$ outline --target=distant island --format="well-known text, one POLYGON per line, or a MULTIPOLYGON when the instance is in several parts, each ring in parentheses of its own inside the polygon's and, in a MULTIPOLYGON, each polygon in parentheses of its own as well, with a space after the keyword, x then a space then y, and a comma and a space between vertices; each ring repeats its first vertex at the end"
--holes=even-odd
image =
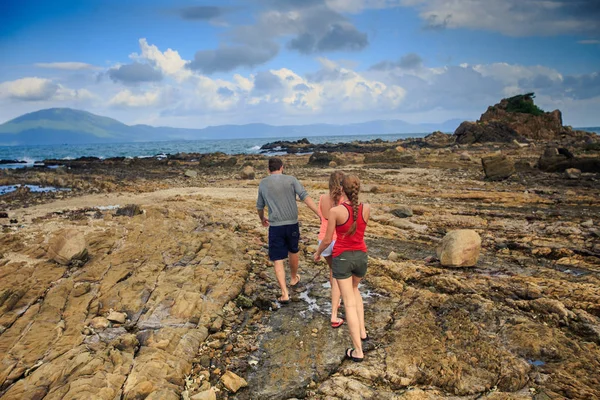
POLYGON ((258 123, 239 125, 210 126, 202 129, 193 129, 166 127, 155 127, 147 125, 127 125, 114 119, 93 114, 85 111, 67 108, 50 108, 28 113, 0 125, 0 146, 105 143, 216 139, 302 137, 373 134, 378 135, 412 133, 429 133, 434 131, 453 132, 463 119, 450 120, 442 123, 413 124, 400 120, 377 120, 361 123, 337 125, 327 124, 294 125, 276 126, 258 123))

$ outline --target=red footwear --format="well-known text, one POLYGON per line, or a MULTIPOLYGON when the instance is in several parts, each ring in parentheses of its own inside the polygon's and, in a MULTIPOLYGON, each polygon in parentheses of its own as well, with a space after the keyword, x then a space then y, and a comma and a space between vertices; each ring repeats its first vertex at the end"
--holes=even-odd
POLYGON ((335 329, 336 328, 338 328, 344 324, 344 319, 339 318, 338 321, 334 322, 331 322, 331 327, 335 329))

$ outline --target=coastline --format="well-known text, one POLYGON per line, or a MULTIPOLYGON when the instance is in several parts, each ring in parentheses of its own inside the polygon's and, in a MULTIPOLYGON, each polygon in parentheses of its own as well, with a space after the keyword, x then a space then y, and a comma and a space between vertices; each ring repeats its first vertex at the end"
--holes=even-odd
MULTIPOLYGON (((361 366, 342 359, 348 332, 329 328, 327 266, 311 262, 319 223, 304 206, 299 207, 302 224, 301 269, 306 284, 293 294, 290 307, 277 307, 275 276, 266 256, 266 231, 256 217, 255 198, 259 180, 266 175, 266 155, 178 154, 165 158, 69 160, 63 167, 1 170, 0 181, 67 187, 72 191, 40 193, 17 191, 1 197, 3 234, 0 240, 0 291, 2 300, 0 347, 3 351, 0 399, 37 397, 170 398, 192 397, 208 386, 219 389, 218 398, 244 399, 305 397, 310 399, 341 398, 350 385, 366 398, 449 398, 495 394, 498 398, 529 399, 541 392, 549 397, 593 398, 599 396, 597 374, 600 356, 600 229, 600 189, 598 172, 582 172, 576 180, 561 172, 546 172, 534 167, 549 144, 496 144, 454 145, 438 134, 419 144, 409 140, 372 144, 388 150, 370 153, 335 153, 323 164, 309 154, 282 155, 288 173, 296 175, 314 198, 327 190, 327 175, 336 168, 358 174, 363 182, 362 200, 372 204, 373 218, 368 227, 369 269, 365 282, 367 326, 373 341, 361 366), (482 236, 482 256, 475 268, 446 268, 438 263, 435 250, 447 231, 458 229, 473 229, 482 236), (60 265, 49 257, 50 242, 69 228, 84 236, 89 257, 83 265, 60 265), (485 180, 481 158, 499 151, 517 162, 518 172, 503 181, 485 180), (224 387, 223 377, 227 370, 247 381, 248 387, 234 394, 224 387), (393 214, 401 206, 409 207, 414 215, 402 219, 393 214), (253 168, 254 178, 242 179, 242 169, 253 168), (108 319, 112 312, 125 313, 122 322, 108 319), (131 203, 130 212, 119 212, 131 203)), ((572 147, 576 158, 598 157, 580 145, 572 147)))

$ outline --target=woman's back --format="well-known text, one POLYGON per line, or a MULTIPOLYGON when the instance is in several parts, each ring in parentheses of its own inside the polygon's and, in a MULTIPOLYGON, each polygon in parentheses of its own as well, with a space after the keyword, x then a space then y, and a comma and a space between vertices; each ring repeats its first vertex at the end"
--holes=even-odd
POLYGON ((337 235, 337 239, 333 249, 333 257, 336 257, 345 251, 360 251, 367 252, 367 247, 364 241, 364 234, 366 229, 369 212, 369 205, 360 204, 358 208, 358 214, 356 230, 353 234, 348 234, 354 222, 352 205, 343 202, 340 206, 336 207, 336 227, 335 231, 337 235))

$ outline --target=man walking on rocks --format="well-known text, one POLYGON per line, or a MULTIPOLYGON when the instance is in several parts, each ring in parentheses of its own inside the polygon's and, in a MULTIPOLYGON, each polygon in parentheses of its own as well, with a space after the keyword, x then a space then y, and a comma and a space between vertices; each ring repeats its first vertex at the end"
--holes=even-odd
POLYGON ((276 277, 282 294, 277 300, 282 304, 289 304, 289 295, 285 279, 284 260, 289 257, 289 262, 291 275, 290 286, 294 287, 300 283, 300 276, 298 272, 299 260, 298 253, 299 249, 298 245, 300 236, 298 221, 298 210, 296 202, 296 194, 318 217, 318 210, 315 204, 299 181, 293 176, 283 174, 283 163, 281 159, 273 157, 268 160, 269 176, 260 181, 258 196, 256 205, 259 217, 263 226, 269 228, 269 257, 274 263, 276 277), (264 211, 265 205, 268 209, 268 220, 265 216, 264 211))

